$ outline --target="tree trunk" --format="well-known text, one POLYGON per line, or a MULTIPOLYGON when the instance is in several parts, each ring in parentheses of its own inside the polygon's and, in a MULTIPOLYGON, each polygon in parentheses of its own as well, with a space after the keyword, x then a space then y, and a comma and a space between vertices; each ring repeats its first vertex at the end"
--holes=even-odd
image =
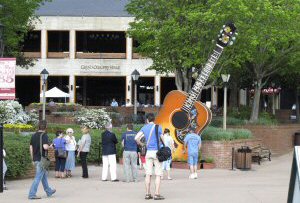
POLYGON ((258 119, 259 114, 260 100, 262 85, 262 81, 263 80, 259 79, 256 86, 255 85, 255 90, 253 103, 251 115, 250 120, 251 123, 256 122, 258 119))
POLYGON ((175 72, 175 83, 178 90, 182 90, 183 84, 182 72, 178 67, 175 72))
POLYGON ((229 102, 229 106, 232 107, 238 107, 238 100, 239 90, 236 83, 233 83, 233 84, 230 89, 229 102))
POLYGON ((177 68, 175 72, 175 83, 178 90, 183 90, 188 93, 191 89, 192 83, 192 69, 183 70, 179 68, 177 68))

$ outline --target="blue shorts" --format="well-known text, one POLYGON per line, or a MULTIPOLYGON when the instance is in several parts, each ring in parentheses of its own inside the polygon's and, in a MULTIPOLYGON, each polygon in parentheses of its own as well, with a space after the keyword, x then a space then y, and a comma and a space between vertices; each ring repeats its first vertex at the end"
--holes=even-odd
POLYGON ((191 165, 189 166, 194 165, 192 166, 197 165, 198 161, 198 153, 194 153, 192 154, 188 154, 188 164, 191 165))

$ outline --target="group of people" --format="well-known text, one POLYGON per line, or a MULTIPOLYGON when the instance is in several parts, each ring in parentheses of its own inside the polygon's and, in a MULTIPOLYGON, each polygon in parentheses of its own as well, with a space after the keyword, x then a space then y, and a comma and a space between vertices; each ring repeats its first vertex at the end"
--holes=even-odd
MULTIPOLYGON (((166 171, 168 180, 172 180, 170 172, 172 158, 163 162, 159 162, 156 155, 157 152, 162 145, 169 147, 172 151, 176 150, 175 142, 170 135, 169 129, 162 130, 161 126, 154 124, 155 115, 151 113, 147 115, 147 123, 143 126, 139 132, 134 132, 132 123, 127 125, 127 131, 122 134, 121 143, 124 149, 123 154, 124 182, 138 182, 138 159, 145 172, 145 178, 146 192, 145 199, 150 199, 161 200, 165 198, 160 194, 160 185, 164 170, 166 171), (155 192, 153 197, 150 190, 151 186, 151 177, 155 175, 155 192), (147 151, 144 157, 139 151, 139 146, 146 146, 147 151)), ((56 161, 55 170, 55 177, 58 178, 72 177, 72 171, 75 167, 75 156, 80 157, 82 168, 82 178, 88 178, 87 156, 90 150, 91 142, 90 129, 87 127, 82 127, 81 130, 83 135, 77 143, 73 135, 74 131, 70 128, 66 129, 66 134, 62 131, 57 131, 56 137, 50 145, 46 131, 47 125, 46 121, 40 121, 39 126, 39 130, 32 136, 30 144, 30 151, 31 157, 36 168, 36 174, 29 193, 28 199, 39 199, 40 197, 36 196, 37 188, 41 180, 47 196, 51 196, 57 191, 48 185, 47 175, 47 171, 41 167, 41 156, 46 157, 48 149, 52 147, 55 149, 55 157, 56 161)), ((117 152, 116 147, 118 140, 116 136, 112 131, 112 123, 107 123, 106 128, 101 137, 103 170, 102 168, 102 181, 108 181, 108 171, 110 171, 110 180, 113 182, 118 182, 117 173, 117 167, 116 156, 117 152)), ((188 162, 190 165, 190 178, 193 179, 197 178, 197 170, 198 154, 201 144, 201 139, 196 133, 190 133, 186 136, 185 143, 185 150, 188 146, 188 162)))

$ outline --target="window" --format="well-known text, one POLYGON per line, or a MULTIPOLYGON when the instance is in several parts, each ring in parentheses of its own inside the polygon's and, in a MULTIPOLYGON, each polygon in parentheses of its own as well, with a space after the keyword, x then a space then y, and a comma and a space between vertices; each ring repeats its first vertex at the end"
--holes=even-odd
POLYGON ((48 52, 68 52, 69 50, 69 31, 48 31, 48 52))
POLYGON ((25 36, 23 44, 23 52, 40 52, 41 50, 41 31, 30 31, 32 32, 27 32, 29 33, 25 36))
POLYGON ((76 32, 76 52, 93 53, 126 53, 126 39, 125 32, 93 32, 80 31, 76 32))

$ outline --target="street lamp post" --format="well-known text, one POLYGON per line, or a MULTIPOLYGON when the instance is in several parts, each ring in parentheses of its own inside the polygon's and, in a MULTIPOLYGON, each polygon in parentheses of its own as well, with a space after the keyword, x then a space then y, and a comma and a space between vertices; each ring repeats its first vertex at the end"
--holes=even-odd
POLYGON ((221 75, 224 85, 224 100, 223 115, 223 129, 226 130, 226 125, 227 109, 227 89, 228 83, 230 76, 230 74, 223 74, 221 75))
POLYGON ((43 103, 42 116, 42 120, 45 120, 45 109, 46 99, 45 95, 46 87, 46 82, 49 75, 49 72, 45 69, 44 68, 40 74, 42 79, 43 95, 43 103))
POLYGON ((136 119, 137 115, 137 82, 140 76, 140 74, 136 69, 132 72, 131 77, 132 75, 132 79, 134 83, 134 119, 136 119))

